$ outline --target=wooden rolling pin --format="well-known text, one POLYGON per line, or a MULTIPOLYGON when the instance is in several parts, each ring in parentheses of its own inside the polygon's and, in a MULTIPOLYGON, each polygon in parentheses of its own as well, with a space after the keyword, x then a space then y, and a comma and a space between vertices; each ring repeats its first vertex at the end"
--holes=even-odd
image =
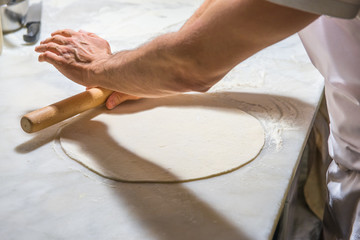
POLYGON ((82 112, 98 106, 104 103, 113 91, 105 89, 99 88, 91 88, 91 89, 68 98, 53 104, 40 109, 36 110, 25 115, 21 119, 21 126, 24 131, 28 133, 32 133, 53 125, 73 116, 82 112))

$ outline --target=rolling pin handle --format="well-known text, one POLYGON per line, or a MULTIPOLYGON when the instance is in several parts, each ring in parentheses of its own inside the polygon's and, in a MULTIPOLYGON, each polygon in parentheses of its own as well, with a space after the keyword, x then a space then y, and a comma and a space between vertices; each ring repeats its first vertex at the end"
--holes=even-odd
POLYGON ((91 88, 86 91, 73 96, 53 104, 40 109, 34 111, 27 114, 22 117, 20 123, 23 130, 28 133, 33 133, 53 125, 78 114, 85 111, 95 107, 99 106, 104 103, 113 91, 105 89, 99 88, 91 88))

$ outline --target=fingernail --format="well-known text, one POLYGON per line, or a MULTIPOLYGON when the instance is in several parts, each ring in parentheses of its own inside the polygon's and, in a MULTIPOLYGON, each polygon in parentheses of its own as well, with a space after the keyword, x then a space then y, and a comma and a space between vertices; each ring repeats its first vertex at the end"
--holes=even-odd
POLYGON ((113 109, 116 105, 116 103, 113 99, 112 101, 111 99, 110 104, 111 109, 113 109))
POLYGON ((113 105, 112 101, 108 101, 106 102, 106 106, 110 111, 113 107, 113 105))

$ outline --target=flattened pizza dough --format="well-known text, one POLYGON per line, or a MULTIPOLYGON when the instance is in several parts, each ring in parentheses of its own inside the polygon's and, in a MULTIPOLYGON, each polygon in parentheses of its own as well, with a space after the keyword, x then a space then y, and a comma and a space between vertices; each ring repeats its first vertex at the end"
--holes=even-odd
POLYGON ((63 150, 70 157, 100 175, 114 180, 136 182, 178 182, 206 178, 232 171, 247 163, 256 157, 264 144, 264 131, 259 121, 252 116, 234 107, 230 107, 211 98, 187 95, 163 99, 149 99, 126 103, 111 111, 107 111, 103 108, 97 110, 95 117, 89 118, 85 117, 66 126, 61 130, 59 139, 63 150))

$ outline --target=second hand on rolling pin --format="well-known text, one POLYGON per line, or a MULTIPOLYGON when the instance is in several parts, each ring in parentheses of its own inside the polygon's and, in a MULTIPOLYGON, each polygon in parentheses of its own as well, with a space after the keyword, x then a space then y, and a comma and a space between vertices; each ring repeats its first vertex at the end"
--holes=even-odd
POLYGON ((21 126, 24 131, 28 133, 32 133, 53 125, 73 116, 80 113, 103 104, 113 91, 101 88, 91 88, 91 89, 68 98, 53 104, 29 113, 23 116, 21 120, 21 126))

